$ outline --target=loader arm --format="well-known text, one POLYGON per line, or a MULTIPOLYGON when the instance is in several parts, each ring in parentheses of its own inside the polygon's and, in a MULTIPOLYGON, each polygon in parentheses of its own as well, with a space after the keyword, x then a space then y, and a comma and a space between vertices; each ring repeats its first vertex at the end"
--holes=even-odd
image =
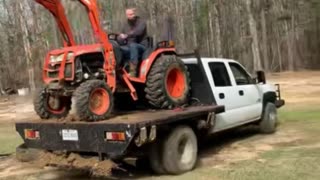
POLYGON ((95 37, 98 39, 99 43, 103 44, 106 61, 106 69, 113 70, 114 70, 116 63, 115 59, 113 56, 113 48, 110 42, 109 42, 107 33, 103 30, 100 24, 99 15, 99 13, 96 0, 77 0, 79 1, 87 8, 89 19, 94 32, 95 37))
POLYGON ((52 15, 53 15, 62 34, 63 38, 63 42, 65 47, 70 46, 74 46, 76 45, 71 29, 66 16, 65 13, 64 8, 60 1, 61 0, 35 0, 35 1, 43 6, 48 10, 49 10, 52 15))
MULTIPOLYGON (((113 47, 108 39, 108 35, 102 28, 100 24, 99 17, 99 13, 96 0, 77 0, 86 8, 89 18, 95 37, 101 45, 105 60, 104 64, 104 68, 106 72, 107 79, 107 83, 114 93, 116 85, 115 74, 115 70, 116 62, 113 51, 113 47)), ((71 46, 75 46, 77 45, 74 39, 70 24, 66 16, 64 7, 60 0, 34 0, 43 6, 51 12, 55 19, 63 36, 64 42, 64 47, 71 46)))
POLYGON ((116 85, 116 81, 115 72, 116 62, 115 57, 113 51, 113 47, 111 43, 110 43, 108 39, 108 35, 102 28, 100 24, 98 7, 97 6, 97 1, 95 0, 77 0, 80 1, 87 9, 87 10, 90 22, 94 32, 95 37, 98 39, 99 43, 101 43, 103 47, 103 51, 105 60, 104 64, 104 68, 107 73, 106 72, 107 80, 107 84, 109 85, 113 92, 115 92, 116 85))

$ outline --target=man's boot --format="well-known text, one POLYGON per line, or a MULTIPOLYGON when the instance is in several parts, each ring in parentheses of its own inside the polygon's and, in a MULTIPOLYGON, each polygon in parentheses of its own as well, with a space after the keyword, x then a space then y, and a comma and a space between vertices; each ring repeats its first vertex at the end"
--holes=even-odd
POLYGON ((136 77, 137 75, 137 65, 132 63, 130 63, 130 69, 129 76, 132 77, 136 77))

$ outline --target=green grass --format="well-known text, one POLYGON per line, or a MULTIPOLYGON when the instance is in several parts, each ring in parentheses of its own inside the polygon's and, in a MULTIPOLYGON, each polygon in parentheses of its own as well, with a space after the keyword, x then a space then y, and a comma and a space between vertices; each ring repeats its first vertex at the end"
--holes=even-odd
POLYGON ((320 148, 304 149, 305 148, 297 149, 292 149, 284 148, 282 149, 278 149, 264 153, 259 157, 267 160, 263 163, 259 162, 255 160, 250 160, 241 162, 231 166, 228 169, 216 172, 216 174, 219 178, 224 179, 236 180, 240 179, 251 180, 284 180, 288 179, 293 180, 308 179, 313 180, 311 179, 317 180, 320 176, 320 148))
MULTIPOLYGON (((154 179, 191 180, 200 179, 207 180, 207 179, 214 180, 218 179, 227 180, 281 180, 299 180, 297 179, 315 180, 319 179, 320 175, 320 106, 303 107, 296 108, 284 108, 279 111, 279 116, 280 122, 279 131, 286 129, 293 129, 304 135, 303 141, 296 142, 292 144, 288 144, 280 146, 275 146, 273 150, 262 153, 257 158, 238 162, 221 168, 216 168, 213 166, 199 167, 193 171, 179 176, 168 176, 152 177, 148 176, 141 179, 154 179), (263 159, 265 162, 259 162, 258 159, 263 159)), ((20 136, 16 132, 13 124, 0 124, 0 154, 13 153, 18 145, 22 143, 20 136)), ((261 136, 254 136, 258 138, 261 136)))
POLYGON ((294 144, 293 146, 277 147, 272 151, 268 151, 260 155, 259 159, 265 159, 264 163, 257 161, 256 159, 252 160, 243 161, 231 166, 224 170, 215 170, 216 176, 220 179, 228 179, 263 180, 287 180, 310 179, 315 180, 320 178, 320 148, 312 145, 320 142, 320 106, 316 107, 301 107, 297 109, 290 109, 284 108, 279 111, 280 126, 279 129, 284 128, 295 129, 300 131, 307 137, 299 144, 294 144), (309 147, 303 146, 301 145, 309 145, 309 147))
POLYGON ((320 146, 311 146, 320 143, 320 106, 306 107, 308 106, 301 106, 299 107, 290 108, 286 107, 279 110, 279 118, 280 122, 279 131, 282 129, 294 129, 306 136, 301 142, 295 142, 292 144, 287 144, 284 146, 275 146, 273 150, 262 153, 257 158, 238 162, 223 168, 207 167, 202 167, 188 173, 178 176, 154 177, 150 179, 190 180, 199 179, 208 180, 206 179, 215 180, 271 180, 298 180, 302 179, 307 180, 317 180, 320 176, 320 146), (258 159, 263 159, 264 162, 259 162, 258 159))
POLYGON ((281 121, 282 122, 300 122, 302 123, 306 121, 318 121, 320 124, 320 106, 319 108, 313 109, 306 109, 288 110, 287 109, 281 110, 279 112, 279 118, 281 121))
POLYGON ((309 107, 311 108, 305 107, 304 107, 297 109, 287 109, 285 108, 279 111, 279 118, 281 126, 291 128, 297 129, 301 131, 309 137, 306 141, 306 143, 311 143, 315 141, 320 141, 320 104, 319 106, 309 107))
POLYGON ((22 140, 18 134, 15 130, 14 124, 10 124, 12 123, 8 124, 0 124, 0 155, 3 154, 10 154, 15 152, 16 147, 22 143, 22 140))
POLYGON ((206 180, 206 179, 215 180, 261 180, 298 180, 302 179, 307 180, 315 180, 319 179, 320 175, 320 148, 313 148, 307 149, 301 148, 299 149, 282 148, 274 150, 262 154, 259 158, 266 160, 264 163, 257 161, 256 159, 243 161, 237 163, 221 169, 206 167, 198 169, 192 172, 187 173, 180 176, 154 177, 153 179, 187 180, 201 179, 206 180))

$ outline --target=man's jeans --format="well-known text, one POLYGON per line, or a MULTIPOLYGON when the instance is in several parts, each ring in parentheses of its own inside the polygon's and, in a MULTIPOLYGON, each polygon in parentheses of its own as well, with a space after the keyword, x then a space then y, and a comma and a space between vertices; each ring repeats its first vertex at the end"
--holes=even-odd
POLYGON ((146 49, 146 47, 140 44, 136 43, 130 43, 130 44, 125 46, 121 46, 121 48, 123 55, 124 59, 127 60, 129 59, 130 63, 137 65, 140 58, 145 51, 146 49))

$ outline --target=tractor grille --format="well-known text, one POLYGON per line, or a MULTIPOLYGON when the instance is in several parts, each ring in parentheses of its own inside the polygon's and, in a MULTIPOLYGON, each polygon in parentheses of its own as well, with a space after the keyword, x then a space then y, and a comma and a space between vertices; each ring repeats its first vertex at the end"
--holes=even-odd
POLYGON ((60 64, 56 64, 54 65, 49 65, 49 69, 54 70, 59 70, 60 66, 60 64))
POLYGON ((48 77, 51 78, 57 78, 59 73, 60 72, 48 72, 48 77))
MULTIPOLYGON (((58 64, 54 66, 51 66, 50 64, 50 69, 53 70, 58 70, 55 72, 48 72, 48 77, 51 78, 57 78, 59 75, 59 71, 60 65, 58 64)), ((67 65, 66 63, 65 72, 64 70, 65 78, 72 78, 72 65, 73 64, 69 63, 67 65)))
POLYGON ((72 78, 72 65, 73 64, 69 63, 67 65, 66 63, 65 72, 64 70, 65 78, 72 78))

